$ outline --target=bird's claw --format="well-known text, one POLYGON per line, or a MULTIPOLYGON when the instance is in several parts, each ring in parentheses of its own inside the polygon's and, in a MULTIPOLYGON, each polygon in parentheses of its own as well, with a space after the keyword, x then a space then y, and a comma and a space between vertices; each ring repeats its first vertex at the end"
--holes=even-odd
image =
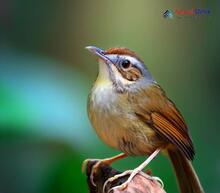
POLYGON ((127 181, 122 184, 114 187, 110 189, 109 189, 107 193, 110 193, 111 191, 115 192, 112 190, 117 190, 115 189, 122 191, 126 189, 129 183, 129 181, 127 181))
POLYGON ((121 191, 127 188, 128 185, 132 180, 136 174, 140 174, 141 175, 147 179, 150 180, 154 180, 160 183, 162 188, 164 187, 163 181, 159 178, 157 177, 151 176, 141 171, 133 170, 128 170, 120 174, 118 174, 110 178, 104 183, 103 188, 103 193, 105 193, 105 190, 108 183, 111 183, 117 179, 124 176, 129 175, 130 175, 128 179, 123 183, 122 184, 109 189, 107 193, 109 193, 113 190, 118 189, 121 191))
MULTIPOLYGON (((129 175, 131 174, 133 170, 128 170, 120 174, 114 175, 116 176, 111 177, 107 180, 105 182, 103 186, 103 193, 105 192, 106 187, 108 183, 111 183, 117 179, 124 176, 129 175)), ((120 188, 120 190, 124 190, 127 186, 127 184, 125 184, 126 182, 121 185, 119 186, 116 186, 110 189, 108 192, 109 193, 112 189, 113 191, 113 188, 120 188)))
POLYGON ((89 161, 93 162, 97 162, 93 165, 92 170, 90 176, 90 181, 92 185, 96 187, 96 185, 94 181, 94 175, 96 172, 99 166, 102 162, 102 160, 98 159, 87 159, 83 161, 82 166, 82 172, 84 172, 87 165, 89 161))

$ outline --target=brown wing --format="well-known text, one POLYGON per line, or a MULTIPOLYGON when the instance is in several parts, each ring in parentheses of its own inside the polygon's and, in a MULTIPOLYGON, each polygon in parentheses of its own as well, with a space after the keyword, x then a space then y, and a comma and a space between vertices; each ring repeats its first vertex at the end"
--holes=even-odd
POLYGON ((141 111, 135 113, 140 116, 141 116, 143 121, 144 121, 154 129, 159 135, 163 137, 177 148, 190 160, 192 160, 194 156, 194 150, 192 142, 190 137, 188 131, 187 127, 180 113, 176 108, 174 104, 166 97, 165 93, 158 85, 154 85, 147 89, 144 93, 146 97, 146 105, 141 107, 141 111))

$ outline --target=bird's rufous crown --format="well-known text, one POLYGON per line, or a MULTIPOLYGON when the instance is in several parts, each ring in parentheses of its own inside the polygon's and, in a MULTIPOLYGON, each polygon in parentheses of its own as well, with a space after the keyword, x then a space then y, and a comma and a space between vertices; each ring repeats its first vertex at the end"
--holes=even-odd
POLYGON ((134 57, 140 61, 143 62, 137 55, 135 52, 127 48, 121 47, 117 47, 115 48, 111 48, 107 49, 104 53, 105 55, 108 54, 114 54, 123 55, 127 55, 133 57, 134 57))

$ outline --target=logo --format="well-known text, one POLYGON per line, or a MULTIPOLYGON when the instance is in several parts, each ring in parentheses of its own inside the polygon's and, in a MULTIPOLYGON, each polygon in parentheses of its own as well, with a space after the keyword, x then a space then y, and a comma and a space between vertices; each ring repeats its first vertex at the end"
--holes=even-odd
POLYGON ((169 9, 164 12, 163 15, 164 18, 189 18, 201 16, 209 16, 211 13, 212 12, 208 9, 203 9, 198 8, 194 9, 177 9, 173 10, 169 9))
POLYGON ((171 10, 167 10, 163 13, 163 17, 166 18, 173 18, 173 11, 171 10))

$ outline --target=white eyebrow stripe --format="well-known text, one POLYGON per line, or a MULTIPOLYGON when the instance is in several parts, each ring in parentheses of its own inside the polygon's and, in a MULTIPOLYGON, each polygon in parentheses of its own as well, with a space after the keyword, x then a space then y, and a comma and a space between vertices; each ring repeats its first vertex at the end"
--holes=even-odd
POLYGON ((141 62, 134 57, 127 55, 112 54, 108 54, 107 56, 108 56, 114 60, 116 60, 120 58, 121 59, 126 59, 130 61, 130 62, 134 64, 137 63, 141 62))
POLYGON ((138 60, 134 57, 127 55, 123 55, 120 57, 128 60, 130 61, 130 62, 134 64, 135 63, 139 63, 139 60, 138 60))

